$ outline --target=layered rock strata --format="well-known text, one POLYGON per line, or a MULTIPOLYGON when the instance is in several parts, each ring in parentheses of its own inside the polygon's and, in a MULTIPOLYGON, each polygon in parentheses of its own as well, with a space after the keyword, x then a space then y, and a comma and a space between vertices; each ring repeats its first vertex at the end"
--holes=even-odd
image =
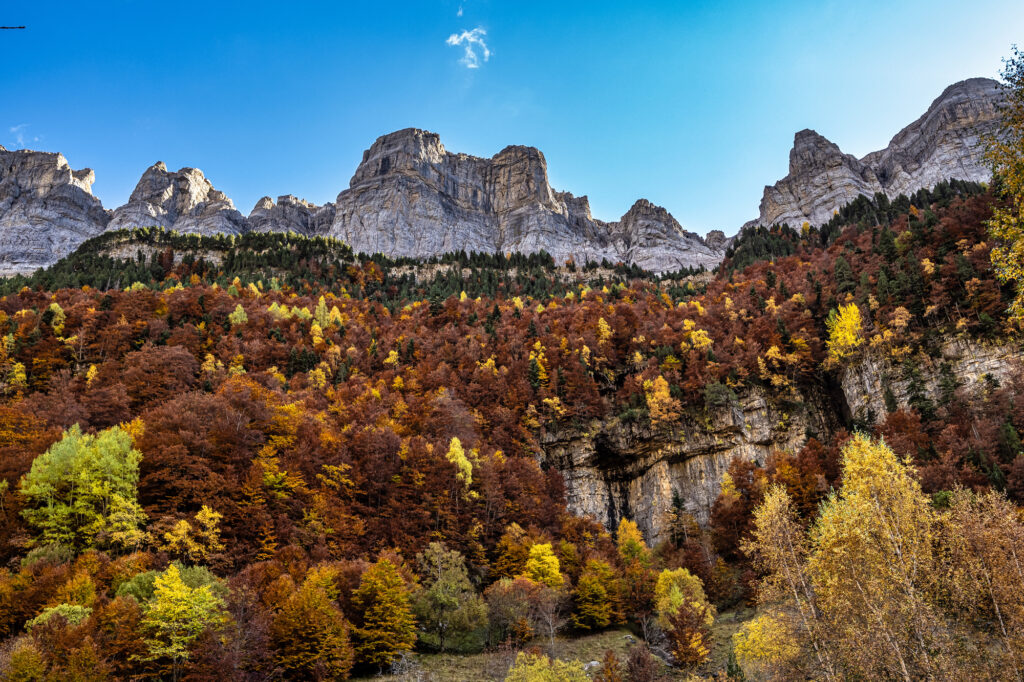
POLYGON ((489 159, 447 152, 436 134, 416 129, 406 129, 379 138, 366 152, 347 189, 337 196, 335 218, 329 234, 349 243, 357 251, 395 256, 428 257, 455 250, 486 252, 549 252, 557 262, 595 260, 635 264, 657 272, 691 266, 713 267, 723 257, 723 249, 708 246, 698 235, 684 231, 667 211, 640 199, 620 221, 608 223, 592 218, 588 198, 553 190, 549 184, 545 156, 533 147, 509 146, 489 159))
POLYGON ((999 82, 984 78, 972 78, 952 85, 945 89, 922 116, 895 135, 887 147, 858 159, 841 151, 838 146, 812 130, 802 130, 796 134, 789 162, 789 174, 774 185, 765 187, 758 218, 746 225, 768 225, 786 223, 797 227, 805 221, 816 226, 827 222, 834 212, 860 195, 884 194, 891 198, 930 187, 950 178, 979 182, 990 180, 991 173, 984 159, 984 136, 994 132, 998 123, 1003 96, 999 82))
POLYGON ((31 271, 48 265, 71 252, 82 242, 103 232, 111 216, 90 190, 96 176, 91 169, 72 170, 62 154, 21 150, 9 151, 0 145, 0 276, 31 271))

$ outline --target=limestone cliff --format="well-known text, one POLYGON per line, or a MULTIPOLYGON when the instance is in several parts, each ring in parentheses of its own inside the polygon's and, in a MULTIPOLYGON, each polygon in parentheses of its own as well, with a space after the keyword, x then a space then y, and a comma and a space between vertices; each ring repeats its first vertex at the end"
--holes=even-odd
POLYGON ((676 500, 701 523, 706 522, 719 491, 721 478, 734 456, 762 463, 773 449, 799 449, 810 432, 823 438, 835 430, 840 422, 824 390, 811 391, 801 404, 784 406, 758 390, 740 397, 735 404, 687 414, 671 428, 654 429, 640 422, 625 423, 616 418, 593 421, 583 429, 559 428, 544 431, 541 435, 545 463, 563 472, 569 509, 579 515, 590 515, 612 529, 622 517, 634 519, 650 543, 665 539, 667 516, 676 500))
POLYGON ((943 342, 937 352, 916 354, 908 362, 897 363, 881 352, 866 352, 859 361, 844 368, 840 380, 850 415, 857 420, 882 419, 886 413, 886 391, 899 409, 908 407, 915 395, 936 402, 940 400, 944 390, 964 389, 968 395, 975 391, 984 390, 994 382, 1004 382, 1015 374, 1024 358, 1024 348, 1019 344, 987 344, 955 336, 943 342))
POLYGON ((72 170, 62 154, 22 150, 8 151, 0 145, 0 276, 29 271, 48 265, 71 252, 83 241, 102 232, 111 217, 91 191, 95 177, 91 169, 72 170))
POLYGON ((887 147, 859 159, 841 152, 838 146, 812 130, 797 132, 790 155, 789 174, 774 185, 765 187, 758 218, 747 224, 769 225, 783 222, 798 226, 806 221, 816 226, 828 221, 834 212, 860 195, 882 192, 891 198, 933 186, 940 181, 953 178, 981 182, 989 180, 990 172, 983 159, 983 135, 993 132, 998 121, 1002 95, 998 81, 984 78, 973 78, 948 86, 922 116, 895 135, 887 147))
POLYGON ((169 172, 163 162, 158 162, 146 170, 126 204, 115 210, 107 229, 112 230, 135 227, 158 226, 179 231, 200 234, 224 233, 229 234, 240 234, 248 230, 248 225, 244 217, 235 208, 231 200, 222 192, 216 190, 199 169, 183 168, 176 172, 169 172))
POLYGON ((617 418, 593 421, 583 428, 547 427, 540 434, 544 463, 563 473, 570 511, 591 516, 612 529, 623 516, 635 520, 648 541, 655 543, 666 538, 668 514, 677 501, 702 524, 707 521, 720 488, 721 477, 734 455, 761 464, 773 449, 798 450, 810 435, 826 438, 851 418, 862 421, 885 418, 887 388, 897 408, 907 408, 916 394, 937 402, 944 390, 982 391, 1017 374, 1024 359, 1024 347, 1019 343, 988 344, 960 337, 946 340, 936 353, 915 355, 910 362, 897 364, 871 350, 843 370, 835 387, 817 386, 803 389, 800 401, 783 403, 757 389, 741 396, 735 404, 686 414, 671 428, 653 429, 643 422, 626 423, 617 418))
POLYGON ((596 260, 623 261, 658 271, 698 265, 712 266, 722 259, 722 250, 710 247, 696 235, 684 231, 667 212, 641 199, 619 222, 607 223, 591 218, 588 199, 553 190, 549 185, 546 161, 539 149, 511 145, 489 159, 447 152, 436 134, 408 128, 379 138, 366 152, 347 189, 337 197, 335 218, 330 234, 351 244, 356 251, 381 253, 394 256, 427 257, 454 250, 489 252, 549 252, 558 262, 596 260))

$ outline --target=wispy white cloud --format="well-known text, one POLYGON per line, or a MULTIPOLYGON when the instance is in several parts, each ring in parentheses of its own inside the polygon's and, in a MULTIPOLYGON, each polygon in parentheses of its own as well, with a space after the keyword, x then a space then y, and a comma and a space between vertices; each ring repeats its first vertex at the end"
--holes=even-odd
POLYGON ((16 142, 19 146, 23 147, 25 143, 25 134, 29 124, 24 123, 9 127, 10 134, 14 135, 16 142))
POLYGON ((481 62, 487 62, 491 56, 491 52, 485 41, 486 31, 482 28, 478 27, 471 30, 451 34, 445 42, 450 46, 463 46, 464 53, 460 63, 470 69, 476 69, 480 67, 481 62))

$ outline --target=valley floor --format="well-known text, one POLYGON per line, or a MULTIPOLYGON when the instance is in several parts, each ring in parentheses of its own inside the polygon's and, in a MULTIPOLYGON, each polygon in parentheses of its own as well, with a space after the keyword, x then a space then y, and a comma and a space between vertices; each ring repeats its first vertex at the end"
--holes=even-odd
MULTIPOLYGON (((395 682, 502 682, 515 658, 516 650, 487 652, 470 655, 448 654, 415 654, 410 657, 406 672, 385 677, 395 682)), ((566 661, 579 660, 586 665, 592 662, 600 662, 607 650, 612 650, 620 661, 626 661, 632 646, 641 640, 631 628, 619 627, 593 634, 570 638, 560 637, 556 639, 555 657, 566 661)), ((742 624, 754 616, 754 609, 741 608, 718 614, 713 627, 714 645, 709 662, 695 671, 684 671, 665 665, 662 671, 666 680, 711 679, 717 672, 725 670, 732 647, 732 637, 742 624)), ((537 639, 533 645, 546 652, 545 642, 537 639)), ((592 676, 598 667, 592 664, 587 670, 592 676)))

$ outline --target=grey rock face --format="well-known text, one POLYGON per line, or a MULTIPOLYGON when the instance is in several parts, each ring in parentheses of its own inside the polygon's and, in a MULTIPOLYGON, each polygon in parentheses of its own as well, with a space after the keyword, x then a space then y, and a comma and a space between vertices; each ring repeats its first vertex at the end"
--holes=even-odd
POLYGON ((670 428, 653 429, 640 423, 624 423, 615 418, 593 422, 580 429, 568 428, 541 432, 544 461, 562 472, 569 510, 578 515, 590 515, 612 530, 622 517, 635 521, 649 543, 655 544, 667 538, 669 515, 676 500, 700 523, 706 523, 719 492, 722 477, 734 456, 763 464, 773 449, 795 450, 801 448, 809 432, 823 437, 838 429, 838 422, 824 394, 810 395, 800 410, 784 409, 760 391, 750 391, 734 405, 715 409, 702 419, 684 417, 670 428))
POLYGON ((885 149, 871 153, 860 159, 844 153, 833 143, 810 129, 796 134, 790 157, 789 174, 773 186, 766 187, 760 206, 760 216, 746 225, 787 223, 797 227, 805 221, 817 226, 827 222, 834 212, 860 195, 881 192, 891 198, 926 188, 951 178, 980 182, 990 179, 990 172, 984 162, 982 136, 993 131, 998 121, 1002 95, 997 80, 973 78, 948 86, 920 118, 899 132, 885 149))
POLYGON ((612 244, 619 260, 656 272, 672 271, 687 267, 702 265, 712 267, 722 260, 724 248, 711 246, 696 234, 684 230, 668 211, 644 199, 639 199, 618 222, 608 224, 607 228, 612 237, 612 244))
MULTIPOLYGON (((986 380, 990 378, 1004 383, 1012 379, 1024 357, 1024 348, 1019 344, 986 344, 952 336, 943 343, 937 355, 916 357, 914 365, 922 394, 930 400, 940 401, 942 390, 943 364, 948 374, 956 378, 957 383, 969 393, 986 390, 986 380)), ((911 379, 904 365, 892 362, 884 353, 867 352, 858 362, 845 367, 839 379, 851 414, 856 419, 866 419, 873 415, 877 419, 882 419, 886 413, 885 390, 889 389, 898 408, 905 409, 911 405, 911 379)))
POLYGON ((163 162, 158 162, 146 170, 126 204, 116 209, 107 229, 112 230, 125 228, 158 226, 183 232, 209 235, 215 233, 240 234, 248 230, 248 225, 244 217, 235 208, 231 200, 222 192, 216 190, 199 169, 183 168, 175 173, 169 172, 163 162))
MULTIPOLYGON (((709 409, 706 415, 684 416, 670 427, 654 429, 642 423, 625 423, 614 417, 594 421, 582 427, 548 426, 540 432, 543 461, 562 472, 569 509, 578 515, 590 515, 612 530, 622 517, 633 519, 651 544, 666 539, 669 515, 675 500, 701 523, 706 523, 721 487, 721 478, 734 456, 763 464, 768 455, 776 449, 793 452, 802 447, 810 433, 821 439, 834 433, 842 425, 841 415, 847 413, 858 419, 885 419, 884 394, 888 386, 899 409, 910 406, 910 380, 902 364, 894 364, 884 355, 869 350, 840 374, 841 397, 821 389, 804 389, 798 402, 780 403, 758 388, 746 392, 734 405, 709 409)), ((914 362, 922 392, 933 401, 940 398, 944 374, 955 378, 968 402, 990 390, 989 377, 1005 384, 1017 375, 1024 356, 1022 343, 987 344, 963 338, 949 338, 934 357, 921 353, 914 362)))
POLYGON ((330 235, 346 241, 357 251, 395 256, 427 257, 455 250, 486 252, 549 252, 557 262, 597 260, 624 261, 657 270, 675 269, 687 265, 715 265, 724 253, 708 247, 698 236, 685 232, 667 212, 641 200, 620 222, 606 223, 592 218, 587 198, 554 191, 548 183, 546 160, 541 152, 531 147, 509 146, 490 159, 447 152, 436 134, 416 129, 407 129, 381 137, 366 151, 348 189, 339 194, 330 235))
POLYGON ((23 150, 8 151, 0 145, 0 275, 28 272, 50 264, 74 250, 81 242, 102 232, 111 217, 91 191, 94 175, 91 169, 73 170, 61 154, 23 150))
POLYGON ((256 232, 293 232, 308 236, 327 233, 334 218, 334 203, 318 206, 292 195, 284 195, 279 197, 276 204, 268 197, 261 198, 247 217, 249 229, 256 232))

